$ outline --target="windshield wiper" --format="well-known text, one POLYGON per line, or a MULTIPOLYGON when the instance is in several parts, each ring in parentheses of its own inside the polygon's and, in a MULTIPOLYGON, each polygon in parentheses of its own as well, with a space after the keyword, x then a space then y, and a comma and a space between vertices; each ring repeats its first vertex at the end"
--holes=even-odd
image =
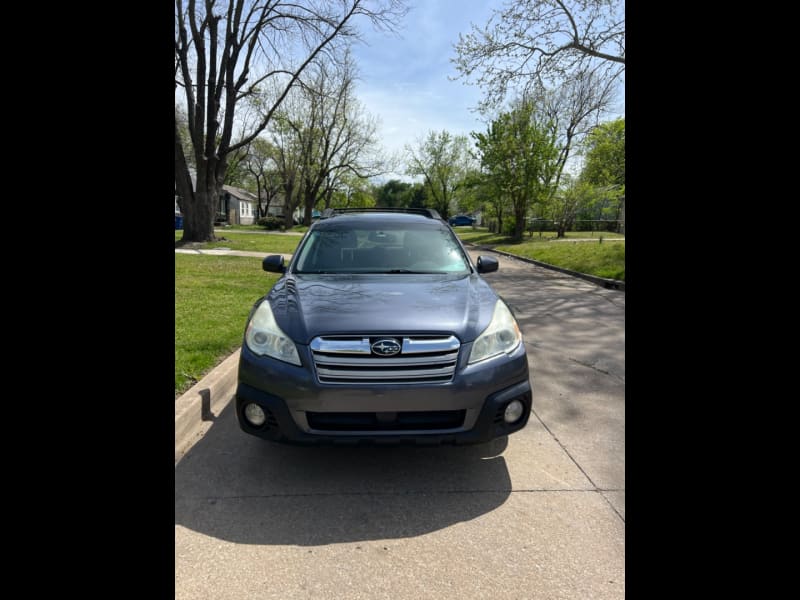
POLYGON ((437 271, 417 271, 406 269, 399 268, 397 269, 393 269, 383 272, 389 274, 433 274, 440 273, 437 271))

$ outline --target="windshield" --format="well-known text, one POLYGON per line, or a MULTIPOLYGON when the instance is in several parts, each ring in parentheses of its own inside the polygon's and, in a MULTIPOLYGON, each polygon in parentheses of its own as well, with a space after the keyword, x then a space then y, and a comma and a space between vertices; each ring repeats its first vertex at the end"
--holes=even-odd
POLYGON ((296 273, 384 273, 391 274, 414 273, 466 273, 470 270, 468 261, 454 236, 449 230, 438 228, 419 228, 409 224, 388 228, 371 228, 366 224, 361 228, 355 229, 331 228, 312 230, 299 252, 295 268, 296 273))

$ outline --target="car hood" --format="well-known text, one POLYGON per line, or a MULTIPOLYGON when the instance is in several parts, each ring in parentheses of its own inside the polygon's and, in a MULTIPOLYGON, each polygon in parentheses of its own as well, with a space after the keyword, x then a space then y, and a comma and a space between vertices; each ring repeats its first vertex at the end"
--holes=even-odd
POLYGON ((277 282, 267 297, 278 325, 295 342, 307 344, 318 335, 387 334, 411 334, 418 333, 453 334, 463 342, 473 341, 488 325, 492 316, 497 296, 490 286, 478 275, 474 273, 467 275, 420 275, 398 274, 356 275, 286 275, 277 282))

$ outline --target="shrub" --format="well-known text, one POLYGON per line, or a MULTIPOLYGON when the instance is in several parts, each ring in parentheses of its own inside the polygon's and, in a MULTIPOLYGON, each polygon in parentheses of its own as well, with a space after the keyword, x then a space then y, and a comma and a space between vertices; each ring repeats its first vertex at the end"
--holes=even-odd
POLYGON ((280 229, 284 223, 283 219, 280 219, 274 216, 267 216, 267 217, 258 218, 257 225, 262 227, 268 230, 280 229))

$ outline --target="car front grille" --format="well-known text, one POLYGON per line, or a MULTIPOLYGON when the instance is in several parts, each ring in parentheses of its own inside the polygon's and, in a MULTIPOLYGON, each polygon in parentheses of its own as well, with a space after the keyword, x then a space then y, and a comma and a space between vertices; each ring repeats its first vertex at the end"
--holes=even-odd
POLYGON ((455 371, 460 343, 454 336, 404 336, 392 335, 382 336, 329 336, 313 338, 311 344, 317 375, 320 383, 344 384, 395 384, 446 383, 452 381, 455 371), (402 348, 395 356, 380 356, 373 352, 372 345, 386 339, 395 341, 402 348))

